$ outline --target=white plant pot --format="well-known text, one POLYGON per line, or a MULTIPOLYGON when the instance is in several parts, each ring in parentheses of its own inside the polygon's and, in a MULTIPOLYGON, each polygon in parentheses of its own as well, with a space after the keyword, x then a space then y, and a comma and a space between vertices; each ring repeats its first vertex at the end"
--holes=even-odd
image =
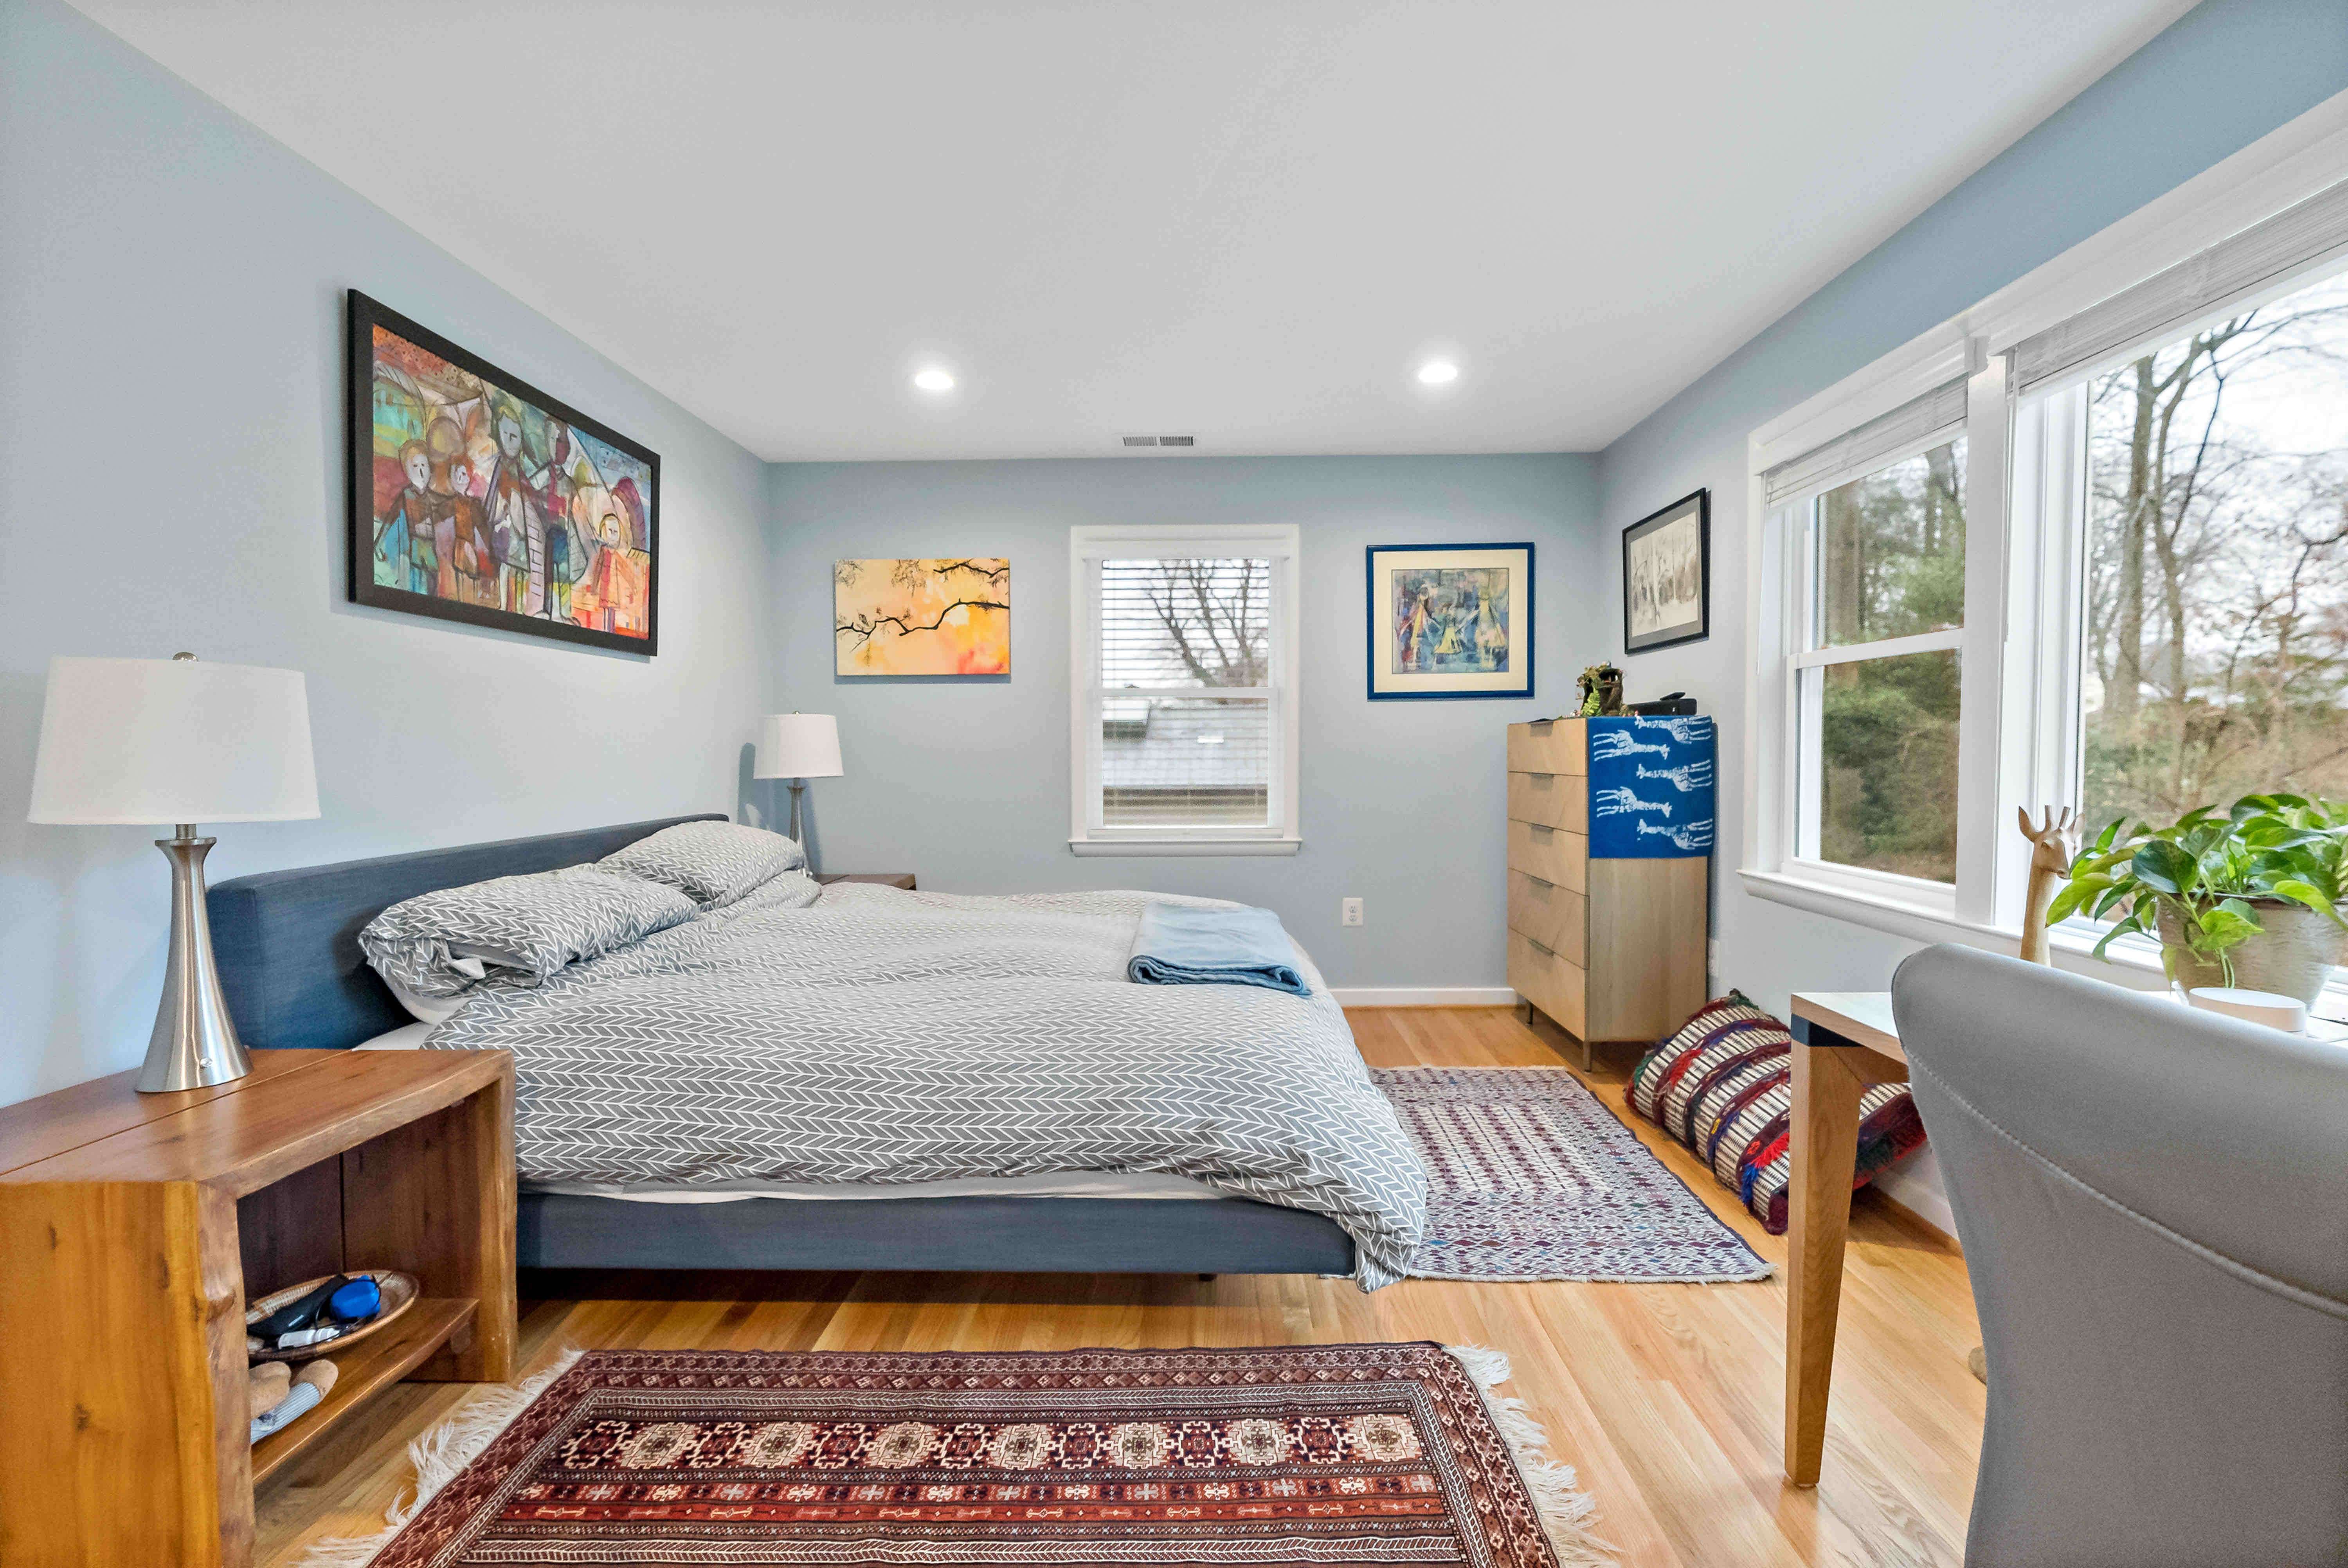
POLYGON ((2289 996, 2312 1009, 2343 950, 2343 929, 2321 913, 2287 899, 2248 899, 2261 929, 2230 950, 2233 974, 2230 981, 2220 963, 2204 961, 2184 944, 2181 925, 2168 905, 2161 907, 2158 925, 2164 946, 2174 952, 2175 979, 2188 993, 2196 988, 2230 986, 2289 996))

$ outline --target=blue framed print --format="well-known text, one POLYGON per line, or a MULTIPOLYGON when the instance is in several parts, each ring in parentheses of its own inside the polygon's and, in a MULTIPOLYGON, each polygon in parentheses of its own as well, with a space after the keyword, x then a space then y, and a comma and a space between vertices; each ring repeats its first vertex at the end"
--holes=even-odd
POLYGON ((1371 547, 1366 550, 1367 694, 1370 700, 1528 698, 1534 691, 1534 546, 1525 543, 1371 547))

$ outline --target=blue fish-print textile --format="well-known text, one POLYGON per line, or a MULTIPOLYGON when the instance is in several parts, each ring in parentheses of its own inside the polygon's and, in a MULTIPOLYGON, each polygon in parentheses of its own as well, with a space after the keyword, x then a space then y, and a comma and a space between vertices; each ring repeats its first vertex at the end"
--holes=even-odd
POLYGON ((1714 719, 1704 716, 1628 716, 1589 719, 1590 856, 1593 858, 1674 858, 1709 856, 1714 842, 1715 812, 1715 742, 1714 719))
POLYGON ((1168 984, 1229 983, 1261 987, 1305 997, 1311 993, 1297 966, 1294 948, 1273 911, 1251 907, 1212 908, 1154 903, 1144 907, 1128 967, 1128 979, 1138 983, 1168 984))

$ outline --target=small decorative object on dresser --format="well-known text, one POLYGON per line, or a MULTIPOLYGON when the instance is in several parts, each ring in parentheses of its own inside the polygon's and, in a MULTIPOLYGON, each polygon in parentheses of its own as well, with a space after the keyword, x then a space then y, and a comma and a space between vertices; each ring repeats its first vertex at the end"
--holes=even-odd
POLYGON ((1373 547, 1366 549, 1368 696, 1371 700, 1522 697, 1533 695, 1534 626, 1534 547, 1529 543, 1373 547))
POLYGON ((1508 973, 1522 1006, 1536 1009, 1582 1041, 1586 1067, 1595 1040, 1636 1040, 1647 1044, 1668 1033, 1704 1003, 1706 993, 1709 858, 1715 828, 1714 725, 1709 717, 1564 718, 1508 726, 1508 973))
POLYGON ((802 799, 808 778, 843 776, 836 719, 833 715, 794 712, 764 717, 756 753, 754 777, 788 779, 791 800, 788 836, 806 846, 802 833, 802 799))
POLYGON ((1709 491, 1702 488, 1623 529, 1623 593, 1625 652, 1643 651, 1706 638, 1709 630, 1709 491))
POLYGON ((1582 700, 1576 712, 1582 717, 1614 716, 1624 712, 1622 671, 1611 663, 1588 666, 1576 682, 1582 700))
POLYGON ((253 1551, 253 1490, 308 1453, 397 1380, 502 1382, 512 1377, 516 1338, 512 1057, 505 1051, 258 1050, 248 1077, 167 1102, 134 1094, 129 1071, 0 1110, 0 1497, 7 1561, 243 1567, 253 1551), (309 1408, 255 1435, 256 1383, 248 1368, 247 1303, 268 1306, 280 1287, 342 1274, 346 1255, 411 1275, 422 1294, 363 1337, 355 1332, 330 1347, 338 1375, 309 1408))
POLYGON ((184 1091, 240 1079, 250 1066, 223 997, 211 945, 202 866, 215 839, 197 835, 197 825, 314 818, 320 815, 304 675, 294 671, 201 662, 184 651, 169 660, 60 658, 51 659, 27 821, 36 824, 176 824, 172 839, 154 841, 172 866, 171 924, 163 991, 137 1089, 144 1093, 184 1091))

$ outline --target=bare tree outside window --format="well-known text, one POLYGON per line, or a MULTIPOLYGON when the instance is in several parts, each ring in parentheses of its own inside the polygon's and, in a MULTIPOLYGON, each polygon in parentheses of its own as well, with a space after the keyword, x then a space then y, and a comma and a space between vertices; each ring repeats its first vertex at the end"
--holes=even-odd
POLYGON ((1272 726, 1269 698, 1260 695, 1220 697, 1210 692, 1262 690, 1271 683, 1271 559, 1262 558, 1109 559, 1101 563, 1101 769, 1104 824, 1110 825, 1262 825, 1268 822, 1272 726))
POLYGON ((2194 806, 2274 790, 2348 798, 2348 279, 2336 279, 2209 327, 2097 378, 2089 388, 2089 506, 2083 707, 2084 802, 2090 833, 2118 815, 2165 824, 2194 806))

